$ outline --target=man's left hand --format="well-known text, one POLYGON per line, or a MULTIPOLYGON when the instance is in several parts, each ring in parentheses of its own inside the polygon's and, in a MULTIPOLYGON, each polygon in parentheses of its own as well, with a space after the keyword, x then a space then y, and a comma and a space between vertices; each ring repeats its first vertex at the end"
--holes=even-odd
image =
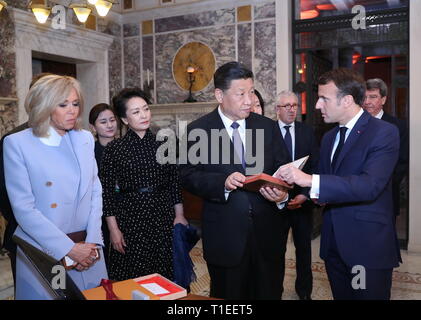
POLYGON ((267 187, 263 187, 259 190, 265 199, 266 199, 273 202, 282 202, 286 200, 287 198, 287 193, 286 191, 282 191, 276 188, 267 187))

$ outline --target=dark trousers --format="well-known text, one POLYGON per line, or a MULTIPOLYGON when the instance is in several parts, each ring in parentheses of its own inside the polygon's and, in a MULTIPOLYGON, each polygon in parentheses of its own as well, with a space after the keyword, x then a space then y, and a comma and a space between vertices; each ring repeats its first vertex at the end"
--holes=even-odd
POLYGON ((16 252, 10 252, 9 250, 8 254, 11 264, 12 275, 13 275, 14 288, 16 288, 16 252))
POLYGON ((365 268, 365 278, 363 272, 359 269, 352 271, 353 266, 347 266, 340 256, 337 246, 334 234, 332 234, 329 245, 328 255, 325 261, 326 270, 328 275, 333 297, 336 300, 390 300, 390 296, 392 283, 392 275, 393 269, 369 269, 365 268), (365 284, 365 289, 361 289, 362 280, 365 284))
POLYGON ((230 268, 207 264, 208 269, 210 276, 210 296, 216 298, 241 300, 248 299, 281 299, 281 280, 279 271, 280 267, 280 260, 270 260, 264 259, 258 249, 252 222, 250 221, 245 252, 239 265, 230 268))
POLYGON ((104 254, 104 260, 106 265, 107 271, 109 268, 109 263, 110 243, 110 235, 107 223, 105 217, 102 217, 102 225, 101 227, 103 236, 104 244, 103 252, 104 254))
MULTIPOLYGON (((313 283, 313 279, 311 265, 311 258, 312 254, 311 249, 311 237, 313 221, 311 208, 301 208, 294 210, 289 210, 285 212, 287 219, 286 230, 283 232, 284 236, 282 246, 283 244, 284 251, 286 251, 289 229, 291 228, 296 254, 296 273, 295 290, 299 297, 310 297, 312 292, 313 283)), ((285 271, 285 254, 282 257, 281 276, 282 282, 283 283, 285 271)))

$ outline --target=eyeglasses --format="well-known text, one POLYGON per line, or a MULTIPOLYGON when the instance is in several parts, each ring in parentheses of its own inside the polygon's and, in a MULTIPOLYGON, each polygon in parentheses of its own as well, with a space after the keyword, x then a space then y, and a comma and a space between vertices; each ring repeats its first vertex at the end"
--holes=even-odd
POLYGON ((286 109, 287 110, 292 110, 290 109, 296 110, 298 108, 298 104, 288 104, 284 105, 277 105, 278 108, 282 108, 281 107, 286 109))

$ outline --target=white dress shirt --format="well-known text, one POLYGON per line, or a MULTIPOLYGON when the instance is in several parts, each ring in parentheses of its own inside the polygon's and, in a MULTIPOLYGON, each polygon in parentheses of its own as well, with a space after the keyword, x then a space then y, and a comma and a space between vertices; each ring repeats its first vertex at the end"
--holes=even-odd
MULTIPOLYGON (((235 130, 230 126, 235 122, 225 116, 221 110, 220 105, 218 108, 218 112, 224 125, 231 140, 232 141, 233 130, 235 130)), ((238 131, 243 144, 244 152, 244 154, 246 150, 245 137, 246 127, 246 123, 245 119, 242 119, 235 121, 239 124, 238 131)))
POLYGON ((377 114, 373 117, 380 119, 381 119, 384 113, 383 109, 381 109, 378 114, 377 114))
MULTIPOLYGON (((221 109, 220 105, 218 108, 218 112, 230 138, 232 141, 233 130, 234 130, 231 126, 234 121, 225 116, 221 110, 221 109)), ((244 150, 244 154, 246 151, 246 123, 245 119, 241 119, 236 121, 239 125, 238 131, 243 144, 244 150)), ((288 194, 286 198, 284 201, 280 202, 276 202, 277 205, 279 209, 283 209, 285 205, 285 203, 288 199, 288 194)), ((225 188, 225 199, 227 200, 229 196, 229 195, 232 190, 226 190, 225 188)))
MULTIPOLYGON (((310 191, 310 198, 317 199, 319 198, 320 186, 320 175, 316 174, 312 174, 312 185, 310 191)), ((363 113, 364 111, 361 107, 360 110, 346 125, 340 125, 340 127, 344 127, 344 126, 348 128, 348 130, 346 131, 344 143, 345 143, 349 135, 356 123, 363 113)), ((330 160, 332 161, 335 151, 339 143, 340 137, 340 132, 338 129, 338 132, 335 138, 334 146, 333 146, 330 160)))
POLYGON ((40 137, 41 142, 45 144, 45 145, 57 147, 60 145, 62 138, 62 137, 53 127, 49 126, 48 133, 47 137, 40 137))
POLYGON ((280 120, 278 120, 278 124, 281 130, 282 136, 284 138, 285 138, 286 130, 284 127, 286 126, 290 126, 289 131, 291 136, 292 144, 292 153, 291 157, 293 162, 295 159, 295 122, 289 123, 291 124, 286 124, 280 120))

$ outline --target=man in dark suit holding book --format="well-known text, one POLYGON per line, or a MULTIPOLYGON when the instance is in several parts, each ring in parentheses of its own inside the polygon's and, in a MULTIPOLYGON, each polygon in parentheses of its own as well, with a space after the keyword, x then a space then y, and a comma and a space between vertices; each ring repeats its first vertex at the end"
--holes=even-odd
MULTIPOLYGON (((286 229, 283 233, 284 237, 282 244, 286 251, 289 229, 291 229, 296 253, 296 275, 295 289, 297 294, 301 300, 310 300, 312 291, 311 248, 311 238, 313 222, 313 218, 312 214, 313 204, 309 197, 309 188, 305 188, 295 185, 294 189, 289 193, 290 200, 287 205, 286 215, 287 221, 286 229)), ((283 147, 288 149, 289 161, 294 161, 303 157, 310 156, 302 170, 309 174, 313 173, 316 169, 318 160, 318 145, 312 128, 303 123, 296 121, 297 113, 299 107, 297 95, 290 91, 283 91, 278 94, 276 102, 276 110, 280 132, 283 139, 283 147)), ((283 280, 285 271, 285 257, 284 255, 281 272, 283 280)))
POLYGON ((214 73, 215 96, 219 106, 212 112, 192 122, 188 127, 187 132, 189 136, 188 149, 191 155, 199 142, 206 148, 197 150, 194 154, 200 153, 200 162, 196 162, 190 156, 186 164, 181 164, 181 177, 184 188, 190 192, 204 199, 202 218, 202 234, 204 255, 211 279, 210 296, 227 299, 280 299, 282 287, 280 274, 282 251, 282 232, 285 228, 286 218, 281 212, 288 197, 286 191, 268 187, 262 188, 257 193, 242 189, 246 174, 263 172, 271 175, 288 160, 276 122, 251 112, 251 107, 254 100, 254 90, 253 73, 237 62, 231 62, 223 65, 214 73), (220 140, 227 141, 226 148, 220 146, 220 140), (256 157, 254 164, 248 161, 252 156, 256 157), (220 132, 220 138, 214 139, 215 132, 220 132), (193 132, 200 139, 192 139, 193 132))

